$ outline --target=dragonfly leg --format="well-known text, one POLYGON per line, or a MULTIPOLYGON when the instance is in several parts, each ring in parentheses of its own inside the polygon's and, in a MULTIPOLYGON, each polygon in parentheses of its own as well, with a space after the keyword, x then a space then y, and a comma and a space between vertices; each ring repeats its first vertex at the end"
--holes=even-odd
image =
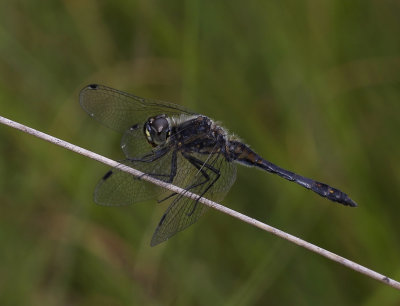
POLYGON ((207 173, 203 168, 206 168, 213 172, 216 176, 208 185, 202 192, 196 200, 196 201, 191 211, 187 214, 188 216, 192 215, 196 208, 198 203, 198 200, 212 187, 219 178, 220 176, 220 171, 212 166, 211 164, 205 163, 202 161, 190 155, 182 153, 182 154, 193 166, 197 168, 204 177, 205 179, 204 181, 194 184, 185 189, 187 190, 185 191, 190 191, 189 190, 205 184, 210 181, 210 177, 207 173))
MULTIPOLYGON (((169 174, 151 173, 143 173, 139 178, 140 180, 143 176, 148 175, 157 178, 169 178, 164 182, 171 183, 176 175, 177 169, 177 153, 175 149, 172 153, 171 162, 171 170, 169 174)), ((161 158, 167 154, 170 151, 165 148, 164 149, 156 151, 155 153, 146 155, 143 157, 139 159, 131 158, 126 159, 126 160, 134 163, 135 162, 150 163, 155 161, 161 158), (151 158, 146 158, 149 157, 151 158)))

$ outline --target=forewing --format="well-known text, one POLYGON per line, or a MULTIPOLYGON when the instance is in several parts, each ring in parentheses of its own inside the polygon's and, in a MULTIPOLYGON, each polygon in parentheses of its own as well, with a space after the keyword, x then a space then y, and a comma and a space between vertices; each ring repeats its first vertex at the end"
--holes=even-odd
MULTIPOLYGON (((204 166, 200 168, 209 176, 210 180, 201 185, 205 178, 197 168, 182 156, 178 159, 179 171, 173 183, 196 194, 212 200, 219 201, 224 197, 232 185, 236 177, 236 166, 232 163, 228 162, 223 155, 219 154, 208 156, 197 154, 196 157, 214 169, 219 170, 220 176, 215 182, 217 176, 215 172, 204 166)), ((151 245, 152 247, 170 238, 178 232, 183 230, 197 221, 205 212, 208 207, 195 200, 185 197, 183 193, 175 196, 168 208, 161 219, 152 238, 151 245)))
POLYGON ((169 116, 173 116, 181 114, 194 114, 178 105, 166 102, 142 98, 134 95, 130 94, 108 87, 102 85, 92 84, 82 89, 80 93, 80 103, 82 107, 89 115, 108 127, 123 133, 132 126, 139 125, 142 127, 146 120, 151 117, 161 114, 169 116))

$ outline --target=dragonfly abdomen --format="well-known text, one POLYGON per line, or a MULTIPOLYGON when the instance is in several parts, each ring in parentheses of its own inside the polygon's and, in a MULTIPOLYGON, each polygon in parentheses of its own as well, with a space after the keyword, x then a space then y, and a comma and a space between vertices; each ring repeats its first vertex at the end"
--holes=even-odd
POLYGON ((297 174, 284 169, 269 162, 263 159, 261 162, 257 163, 257 166, 267 171, 278 175, 290 181, 292 181, 304 187, 313 191, 319 195, 328 199, 335 202, 348 206, 356 207, 357 205, 354 201, 349 198, 348 195, 341 191, 328 185, 303 176, 297 174))
POLYGON ((226 150, 228 159, 229 159, 247 166, 257 166, 263 159, 246 145, 245 144, 238 141, 229 141, 226 146, 226 150))
POLYGON ((229 156, 235 161, 248 166, 253 166, 278 175, 287 180, 292 181, 304 187, 313 191, 319 195, 333 201, 345 205, 354 207, 358 205, 348 197, 348 195, 341 191, 326 184, 302 176, 282 168, 262 158, 243 143, 235 141, 231 141, 228 146, 229 150, 229 156))

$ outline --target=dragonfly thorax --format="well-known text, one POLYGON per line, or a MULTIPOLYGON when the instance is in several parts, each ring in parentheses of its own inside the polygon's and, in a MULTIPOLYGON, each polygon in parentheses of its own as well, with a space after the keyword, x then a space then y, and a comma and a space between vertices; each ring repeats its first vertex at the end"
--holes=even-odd
POLYGON ((148 119, 144 126, 144 133, 148 142, 154 147, 155 147, 166 142, 171 133, 169 121, 167 120, 166 115, 162 114, 164 115, 159 115, 155 117, 152 117, 148 119))

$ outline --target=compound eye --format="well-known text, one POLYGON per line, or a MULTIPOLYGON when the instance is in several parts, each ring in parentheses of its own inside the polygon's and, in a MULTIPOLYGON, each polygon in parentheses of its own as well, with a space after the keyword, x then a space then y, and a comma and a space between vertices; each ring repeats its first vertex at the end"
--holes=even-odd
POLYGON ((158 118, 153 121, 152 124, 152 129, 158 134, 160 134, 164 132, 169 129, 169 124, 167 120, 163 116, 162 118, 158 118))
POLYGON ((150 144, 155 147, 156 146, 160 145, 166 142, 168 137, 170 136, 170 129, 169 122, 166 118, 164 114, 159 116, 155 117, 148 120, 144 127, 144 131, 147 139, 150 144))

